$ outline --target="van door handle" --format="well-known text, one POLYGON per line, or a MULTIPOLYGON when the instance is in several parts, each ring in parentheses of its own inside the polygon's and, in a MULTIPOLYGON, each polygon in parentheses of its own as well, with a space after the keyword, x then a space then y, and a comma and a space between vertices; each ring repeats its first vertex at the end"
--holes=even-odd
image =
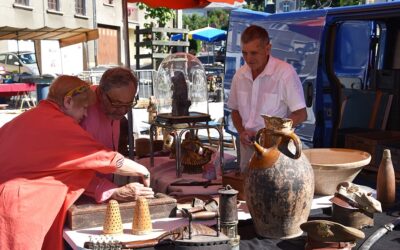
POLYGON ((307 107, 311 107, 313 102, 313 96, 314 92, 313 83, 311 81, 307 81, 306 83, 305 81, 304 93, 305 91, 305 99, 306 105, 307 107))

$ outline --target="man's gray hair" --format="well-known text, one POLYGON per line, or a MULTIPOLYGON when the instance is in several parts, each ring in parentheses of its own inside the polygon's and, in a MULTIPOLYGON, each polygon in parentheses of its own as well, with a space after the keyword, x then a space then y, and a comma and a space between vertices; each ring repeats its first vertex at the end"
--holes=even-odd
POLYGON ((241 36, 241 40, 242 44, 245 43, 247 43, 253 41, 257 39, 260 39, 261 42, 268 44, 270 41, 268 32, 262 27, 255 25, 251 25, 245 29, 241 36))
POLYGON ((106 92, 113 88, 117 88, 121 87, 128 86, 132 83, 137 89, 138 82, 137 78, 131 70, 127 68, 121 67, 115 67, 117 68, 112 68, 105 71, 100 80, 99 86, 102 91, 106 92))

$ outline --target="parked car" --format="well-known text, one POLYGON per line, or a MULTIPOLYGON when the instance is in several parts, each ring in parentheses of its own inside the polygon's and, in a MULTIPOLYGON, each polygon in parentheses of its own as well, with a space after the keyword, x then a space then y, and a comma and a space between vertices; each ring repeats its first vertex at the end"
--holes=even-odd
POLYGON ((39 75, 39 72, 37 64, 36 57, 35 53, 31 51, 20 51, 18 52, 10 52, 0 53, 0 66, 1 66, 5 67, 6 71, 11 72, 18 73, 23 74, 21 73, 26 73, 34 75, 39 75))

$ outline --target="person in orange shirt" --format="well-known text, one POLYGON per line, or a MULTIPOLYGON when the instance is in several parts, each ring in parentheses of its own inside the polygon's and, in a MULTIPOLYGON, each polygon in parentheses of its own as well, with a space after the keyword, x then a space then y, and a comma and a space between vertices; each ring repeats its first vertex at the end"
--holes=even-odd
POLYGON ((120 154, 104 146, 92 138, 78 123, 87 115, 87 107, 94 102, 95 96, 86 82, 71 76, 59 76, 51 86, 47 100, 41 101, 38 106, 20 115, 0 128, 0 176, 0 249, 25 250, 48 249, 54 250, 63 249, 62 238, 62 230, 67 210, 79 197, 97 172, 106 173, 116 173, 127 176, 141 176, 144 186, 149 186, 149 171, 143 166, 125 158, 120 154))

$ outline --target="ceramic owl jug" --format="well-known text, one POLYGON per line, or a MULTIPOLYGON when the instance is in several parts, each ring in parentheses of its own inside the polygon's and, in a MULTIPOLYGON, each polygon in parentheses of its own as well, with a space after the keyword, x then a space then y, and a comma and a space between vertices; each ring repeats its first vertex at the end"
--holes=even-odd
POLYGON ((300 224, 306 222, 310 212, 314 191, 314 176, 312 167, 308 160, 301 152, 301 143, 299 139, 292 129, 292 120, 268 116, 263 116, 265 123, 265 128, 258 131, 254 145, 255 151, 250 161, 249 166, 245 174, 245 185, 246 201, 254 223, 256 232, 261 237, 286 239, 296 237, 302 234, 300 224))

